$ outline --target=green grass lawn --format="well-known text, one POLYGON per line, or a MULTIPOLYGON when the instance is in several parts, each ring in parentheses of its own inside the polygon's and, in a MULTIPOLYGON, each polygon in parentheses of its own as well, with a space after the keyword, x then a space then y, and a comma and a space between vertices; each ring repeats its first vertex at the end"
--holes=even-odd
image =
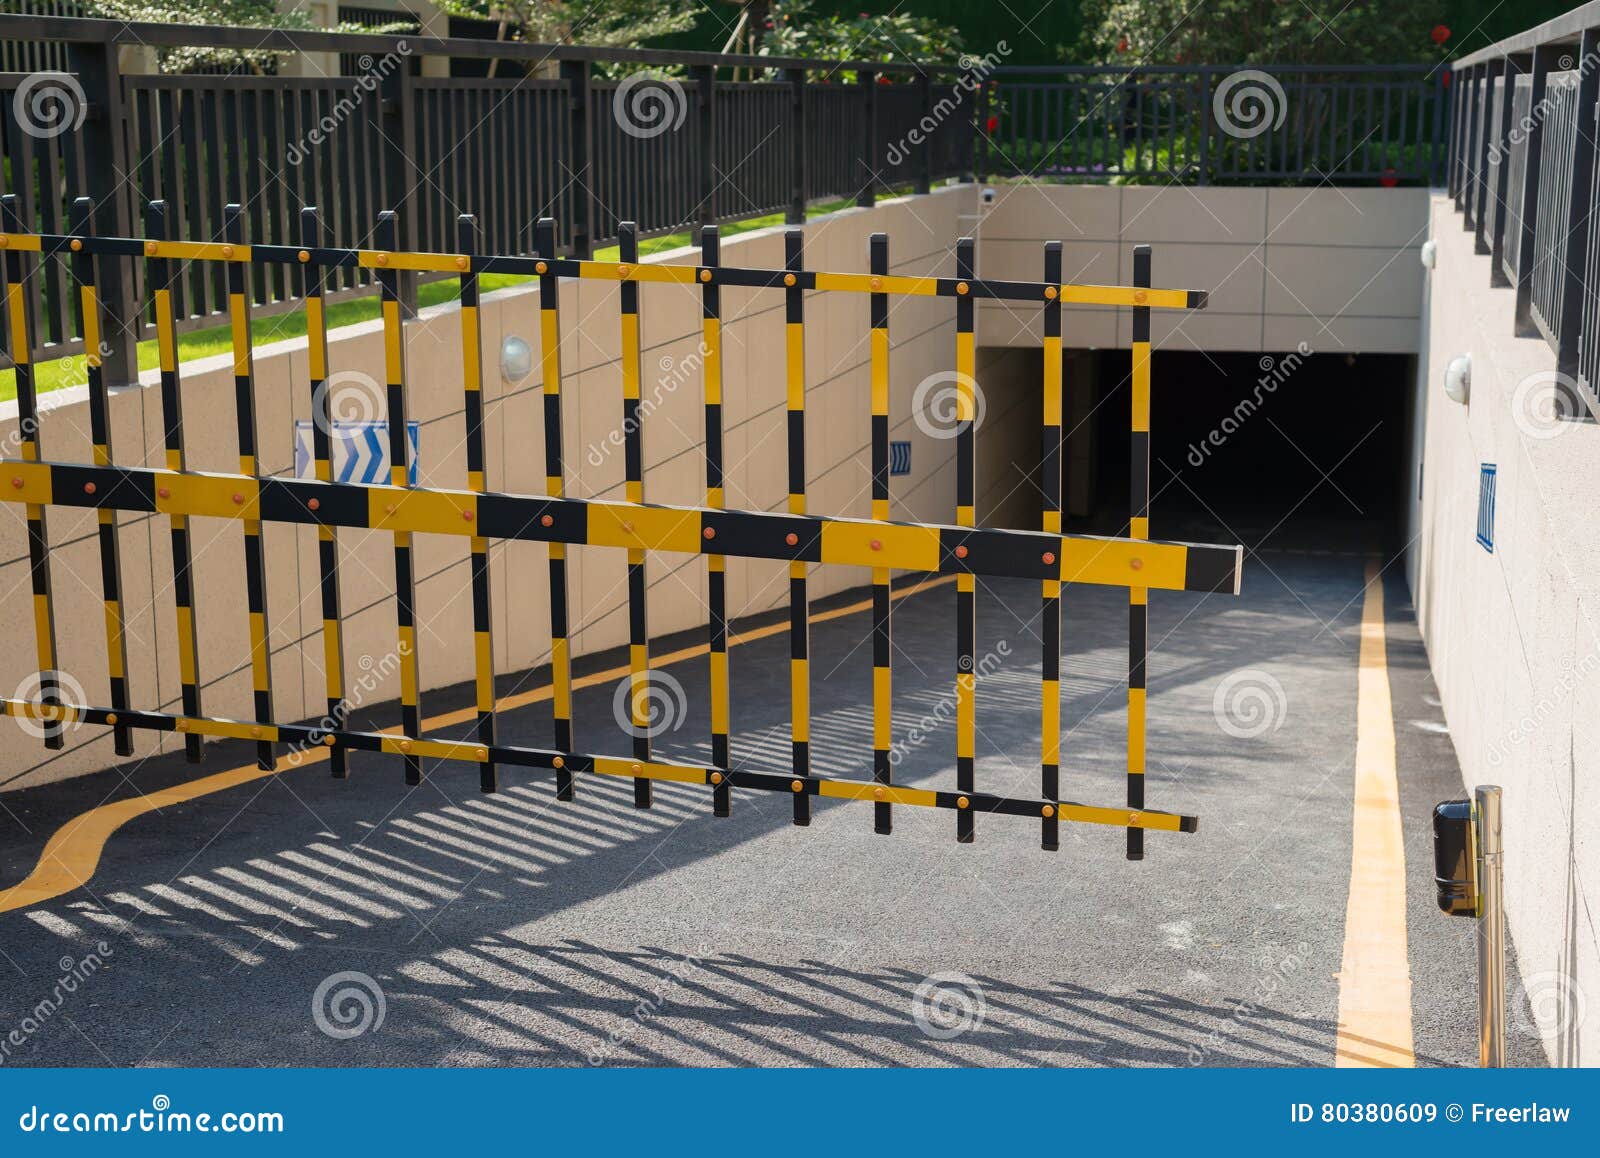
MULTIPOLYGON (((179 361, 192 361, 232 351, 230 327, 225 324, 187 332, 179 336, 179 361)), ((254 347, 305 336, 306 319, 303 307, 270 317, 256 319, 251 327, 254 347)), ((39 393, 85 384, 86 377, 82 359, 73 357, 39 363, 34 372, 39 393)), ((325 312, 330 330, 379 318, 380 302, 375 295, 330 305, 325 312)), ((459 283, 453 278, 422 284, 418 292, 420 309, 458 299, 459 283)), ((691 244, 692 234, 686 231, 640 241, 641 256, 648 256, 691 244)), ((725 224, 722 230, 723 239, 784 223, 783 213, 725 224)), ((479 282, 483 293, 525 283, 532 278, 513 275, 483 275, 479 282)), ((154 339, 138 344, 138 363, 141 370, 156 368, 159 359, 154 339)), ((16 398, 14 370, 0 370, 0 402, 16 398)), ((847 199, 815 205, 808 210, 808 217, 834 212, 854 204, 847 199)), ((595 251, 594 260, 618 261, 618 249, 614 246, 595 251)))

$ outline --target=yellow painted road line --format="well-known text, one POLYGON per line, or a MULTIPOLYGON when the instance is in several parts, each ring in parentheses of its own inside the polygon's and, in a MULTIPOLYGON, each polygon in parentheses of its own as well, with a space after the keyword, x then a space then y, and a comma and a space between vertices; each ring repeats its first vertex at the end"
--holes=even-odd
MULTIPOLYGON (((318 746, 299 753, 293 763, 288 756, 280 757, 272 770, 261 770, 253 763, 146 794, 100 806, 66 821, 48 840, 35 867, 22 882, 0 891, 0 913, 30 907, 72 892, 91 880, 97 868, 106 843, 123 825, 144 814, 327 759, 329 749, 318 746)), ((502 712, 549 700, 553 690, 549 684, 498 700, 496 710, 502 712)), ((421 722, 424 732, 457 725, 477 719, 475 706, 429 717, 421 722)), ((780 622, 729 636, 730 648, 790 631, 788 617, 780 622)), ((573 680, 573 690, 608 684, 630 674, 630 666, 621 665, 573 680)), ((809 622, 815 624, 870 610, 873 601, 869 598, 810 615, 809 622)), ((709 647, 703 642, 662 655, 653 661, 657 668, 707 655, 709 647)), ((931 578, 892 593, 895 601, 953 582, 954 575, 931 578)))
POLYGON ((1352 861, 1339 992, 1338 1029, 1335 1064, 1341 1067, 1409 1067, 1415 1065, 1406 917, 1405 862, 1397 777, 1394 724, 1387 666, 1382 579, 1377 560, 1368 559, 1360 636, 1352 861))

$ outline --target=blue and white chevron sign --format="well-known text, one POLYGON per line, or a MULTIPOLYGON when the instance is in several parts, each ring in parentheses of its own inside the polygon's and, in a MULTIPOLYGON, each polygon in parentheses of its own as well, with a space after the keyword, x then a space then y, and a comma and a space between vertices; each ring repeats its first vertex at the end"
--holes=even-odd
POLYGON ((890 441, 890 476, 902 476, 911 474, 911 441, 890 441))
MULTIPOLYGON (((390 480, 387 424, 380 420, 335 421, 333 428, 331 464, 334 481, 364 484, 387 484, 390 480)), ((295 424, 295 478, 314 479, 313 424, 311 420, 297 420, 295 424)), ((411 421, 407 424, 410 447, 408 482, 415 487, 418 479, 419 422, 411 421)))

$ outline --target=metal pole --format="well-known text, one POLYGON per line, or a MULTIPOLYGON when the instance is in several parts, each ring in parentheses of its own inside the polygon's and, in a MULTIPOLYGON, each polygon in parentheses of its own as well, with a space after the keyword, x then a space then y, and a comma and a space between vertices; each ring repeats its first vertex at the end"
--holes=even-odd
POLYGON ((1504 1067, 1506 1029, 1505 932, 1502 889, 1501 788, 1497 786, 1479 786, 1474 792, 1480 903, 1478 930, 1478 953, 1480 1013, 1480 1066, 1488 1068, 1504 1067))

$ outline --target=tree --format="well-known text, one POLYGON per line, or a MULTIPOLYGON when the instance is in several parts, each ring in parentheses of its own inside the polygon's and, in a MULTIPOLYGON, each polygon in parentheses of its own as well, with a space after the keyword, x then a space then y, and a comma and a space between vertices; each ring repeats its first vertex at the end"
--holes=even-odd
POLYGON ((581 0, 435 0, 446 13, 499 23, 502 39, 515 39, 535 43, 581 43, 587 45, 632 47, 651 39, 691 28, 700 6, 692 0, 606 0, 606 4, 585 3, 581 0))
MULTIPOLYGON (((132 22, 253 27, 298 30, 323 30, 306 7, 280 8, 275 0, 81 0, 82 15, 132 22)), ((258 73, 274 73, 279 54, 199 47, 179 47, 159 49, 158 58, 162 72, 178 73, 221 68, 258 73)), ((332 30, 369 33, 404 30, 415 25, 400 24, 378 27, 341 23, 332 30)))
POLYGON ((1277 0, 1211 0, 1197 8, 1192 0, 1082 0, 1085 57, 1092 62, 1138 64, 1322 64, 1395 63, 1444 57, 1447 50, 1431 38, 1442 8, 1438 0, 1315 0, 1287 3, 1277 0))
MULTIPOLYGON (((767 17, 756 31, 758 54, 765 55, 806 57, 826 60, 913 63, 953 63, 964 49, 959 30, 932 18, 897 12, 879 15, 863 12, 853 17, 838 14, 816 15, 811 0, 773 0, 767 7, 767 17)), ((840 73, 840 79, 851 81, 854 76, 840 73)))

